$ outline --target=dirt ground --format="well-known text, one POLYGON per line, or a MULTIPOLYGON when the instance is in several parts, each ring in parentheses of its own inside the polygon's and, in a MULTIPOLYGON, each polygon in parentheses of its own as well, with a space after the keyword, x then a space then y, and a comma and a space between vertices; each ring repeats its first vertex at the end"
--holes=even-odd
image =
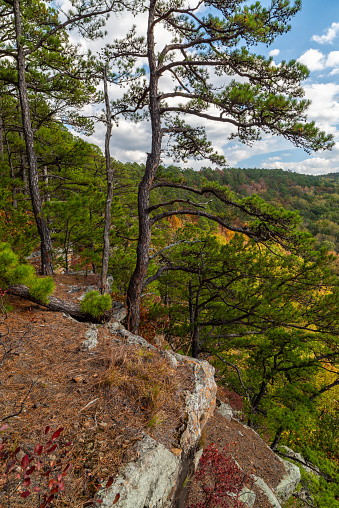
MULTIPOLYGON (((89 351, 82 346, 89 325, 72 320, 66 316, 9 295, 7 299, 13 310, 6 315, 2 314, 0 322, 0 411, 2 423, 9 426, 0 434, 6 450, 12 451, 17 447, 21 448, 16 457, 17 463, 9 473, 5 474, 5 461, 0 459, 0 493, 0 507, 14 506, 37 507, 43 499, 43 492, 51 493, 54 484, 48 486, 51 478, 58 477, 69 463, 73 464, 63 479, 65 490, 54 495, 53 506, 78 508, 90 505, 100 485, 116 474, 121 463, 133 460, 132 445, 146 433, 169 448, 178 446, 176 431, 182 424, 185 391, 192 386, 189 371, 181 366, 175 372, 160 355, 143 351, 141 347, 127 347, 118 343, 105 325, 98 327, 98 345, 89 351), (44 446, 42 471, 51 472, 42 480, 36 469, 31 475, 31 486, 22 487, 23 468, 21 463, 25 454, 37 460, 34 450, 37 444, 44 446), (32 489, 36 476, 42 490, 23 498, 20 494, 32 489), (48 446, 51 434, 61 428, 60 436, 48 446), (52 452, 46 453, 54 444, 58 445, 52 452)), ((54 296, 75 301, 88 286, 98 283, 96 276, 56 275, 54 296)))

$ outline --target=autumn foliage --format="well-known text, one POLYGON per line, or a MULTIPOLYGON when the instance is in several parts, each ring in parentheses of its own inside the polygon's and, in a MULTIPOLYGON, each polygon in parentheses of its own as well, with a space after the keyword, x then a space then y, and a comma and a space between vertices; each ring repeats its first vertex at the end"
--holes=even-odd
POLYGON ((233 458, 227 454, 226 449, 220 451, 213 443, 205 449, 199 462, 199 466, 194 476, 191 491, 190 499, 186 508, 245 508, 245 506, 239 499, 240 493, 246 483, 250 482, 250 477, 241 471, 233 458))
MULTIPOLYGON (((30 496, 37 496, 37 506, 40 508, 49 508, 53 500, 57 494, 62 494, 65 489, 64 479, 72 468, 72 464, 68 460, 67 456, 72 446, 72 442, 65 442, 59 438, 64 428, 60 427, 54 432, 48 425, 44 431, 39 443, 35 445, 33 453, 23 453, 20 447, 16 446, 5 438, 2 438, 0 445, 0 493, 1 506, 13 506, 11 499, 20 497, 24 499, 30 496)), ((0 432, 4 431, 8 428, 8 424, 3 424, 0 428, 0 432)))

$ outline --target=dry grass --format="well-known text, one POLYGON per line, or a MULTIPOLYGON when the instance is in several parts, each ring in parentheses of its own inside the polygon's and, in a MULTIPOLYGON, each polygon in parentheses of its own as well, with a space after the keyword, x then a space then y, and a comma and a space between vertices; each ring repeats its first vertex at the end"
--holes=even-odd
MULTIPOLYGON (((48 424, 54 430, 62 426, 64 439, 73 443, 68 459, 73 465, 71 472, 65 479, 66 491, 53 502, 53 507, 87 507, 103 481, 116 474, 121 464, 133 460, 133 447, 136 441, 140 440, 145 432, 168 447, 177 446, 176 431, 183 419, 185 391, 191 387, 190 373, 182 367, 174 372, 160 354, 136 346, 128 347, 120 341, 116 341, 105 327, 99 329, 98 346, 90 351, 83 350, 81 346, 88 328, 86 324, 68 320, 59 314, 11 297, 13 310, 3 322, 0 329, 7 344, 13 344, 15 354, 7 355, 0 370, 0 423, 4 418, 10 427, 1 435, 6 435, 8 442, 17 443, 25 453, 32 453, 35 445, 41 441, 43 430, 48 424)), ((66 297, 68 285, 80 282, 69 277, 57 276, 57 296, 66 297)), ((16 498, 13 506, 38 507, 37 495, 24 499, 16 498)), ((10 506, 0 499, 0 508, 10 506)))

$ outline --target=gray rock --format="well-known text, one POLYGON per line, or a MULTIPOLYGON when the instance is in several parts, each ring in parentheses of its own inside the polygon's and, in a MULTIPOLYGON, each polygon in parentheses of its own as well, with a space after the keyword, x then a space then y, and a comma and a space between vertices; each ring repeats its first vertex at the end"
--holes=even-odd
POLYGON ((255 502, 256 496, 256 494, 248 488, 244 487, 241 491, 239 495, 239 501, 240 501, 250 508, 252 508, 255 502))
POLYGON ((284 465, 286 472, 286 474, 275 489, 276 495, 280 502, 286 501, 292 494, 296 489, 301 479, 301 474, 298 466, 287 461, 282 459, 279 456, 279 460, 281 460, 284 465))
POLYGON ((281 446, 285 453, 291 460, 296 460, 299 466, 303 468, 308 474, 311 474, 320 476, 320 472, 319 468, 306 460, 300 453, 296 452, 288 447, 286 446, 281 446))
POLYGON ((69 287, 68 293, 72 294, 82 291, 82 288, 78 286, 75 285, 75 286, 72 285, 67 287, 69 287))
POLYGON ((98 333, 98 326, 94 324, 91 324, 89 328, 86 332, 85 334, 86 340, 82 342, 82 348, 90 350, 96 347, 98 343, 97 337, 98 333))
POLYGON ((98 291, 98 286, 94 285, 90 285, 86 288, 85 292, 80 295, 81 296, 76 299, 79 301, 83 301, 84 298, 87 293, 94 290, 94 291, 98 291))
POLYGON ((200 439, 202 430, 210 417, 213 415, 216 403, 216 396, 217 386, 214 379, 214 375, 215 369, 207 362, 176 354, 175 357, 180 362, 184 362, 193 369, 194 381, 194 389, 192 393, 189 392, 186 397, 187 426, 181 437, 180 442, 181 448, 186 451, 192 448, 200 439))
POLYGON ((273 508, 282 508, 281 505, 276 496, 273 492, 264 481, 263 479, 254 475, 251 475, 254 480, 257 487, 260 488, 268 500, 272 507, 273 508))
POLYGON ((62 316, 67 319, 69 319, 69 320, 74 322, 78 322, 78 321, 68 314, 67 313, 63 313, 62 316))
POLYGON ((126 343, 130 345, 137 345, 142 346, 149 349, 157 350, 155 347, 148 343, 145 339, 138 335, 135 335, 130 332, 123 327, 120 323, 116 324, 117 323, 109 323, 108 325, 108 329, 110 330, 112 334, 117 335, 126 339, 126 343))
POLYGON ((122 302, 118 302, 113 300, 112 303, 112 318, 116 321, 120 322, 121 321, 126 318, 127 312, 125 306, 122 302))
POLYGON ((165 351, 161 351, 160 354, 165 357, 169 364, 172 369, 176 370, 178 366, 178 362, 174 354, 167 350, 163 350, 165 351))
POLYGON ((196 452, 194 459, 194 470, 196 471, 199 465, 199 462, 202 456, 204 450, 202 448, 196 452))
POLYGON ((231 421, 233 416, 233 412, 231 407, 227 404, 221 401, 218 401, 217 404, 217 410, 229 421, 231 421))
POLYGON ((109 295, 112 291, 113 280, 113 276, 111 275, 110 274, 107 278, 106 283, 107 288, 107 292, 109 295))
POLYGON ((121 494, 119 500, 114 504, 114 508, 170 508, 172 504, 171 501, 171 496, 180 467, 180 459, 175 457, 168 449, 148 436, 146 436, 137 444, 137 451, 139 455, 137 461, 127 464, 114 481, 111 487, 99 491, 98 495, 103 501, 100 506, 107 508, 111 508, 115 499, 117 494, 121 494))

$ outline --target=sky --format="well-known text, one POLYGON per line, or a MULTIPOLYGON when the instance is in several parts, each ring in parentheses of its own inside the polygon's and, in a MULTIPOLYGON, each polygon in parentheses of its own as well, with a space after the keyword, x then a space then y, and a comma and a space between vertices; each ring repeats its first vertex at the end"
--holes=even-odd
MULTIPOLYGON (((303 0, 302 10, 291 20, 292 30, 276 39, 270 47, 262 46, 250 49, 259 54, 272 56, 276 65, 285 60, 295 59, 308 66, 310 73, 309 78, 303 82, 306 97, 312 101, 308 114, 308 121, 315 121, 317 126, 326 132, 334 135, 336 143, 332 151, 319 152, 309 155, 300 148, 296 148, 289 142, 280 137, 265 134, 260 141, 255 142, 250 148, 234 139, 231 143, 227 138, 229 134, 225 125, 208 124, 206 129, 209 139, 217 150, 225 156, 229 167, 254 168, 280 168, 299 173, 318 175, 339 171, 339 0, 303 0)), ((150 151, 150 135, 148 123, 136 125, 121 119, 118 127, 113 128, 111 143, 111 153, 114 158, 123 162, 133 162, 144 163, 146 159, 146 152, 150 151)), ((128 25, 135 20, 112 16, 108 22, 107 29, 109 34, 122 37, 126 31, 128 25)), ((103 124, 97 124, 94 135, 85 139, 98 145, 103 149, 104 145, 105 128, 103 124)), ((207 160, 200 163, 191 160, 186 166, 196 169, 205 165, 209 165, 207 160)), ((158 37, 159 46, 167 42, 164 31, 159 31, 158 37)), ((146 26, 146 20, 139 18, 136 23, 141 33, 146 26)), ((93 50, 99 49, 101 42, 92 42, 87 45, 93 50)), ((118 90, 116 86, 110 90, 112 99, 117 96, 118 90)), ((261 0, 262 5, 269 6, 270 0, 261 0)), ((173 161, 165 157, 163 162, 170 165, 173 161)), ((85 113, 91 114, 89 107, 85 113)), ((62 0, 66 6, 68 0, 62 0)))

